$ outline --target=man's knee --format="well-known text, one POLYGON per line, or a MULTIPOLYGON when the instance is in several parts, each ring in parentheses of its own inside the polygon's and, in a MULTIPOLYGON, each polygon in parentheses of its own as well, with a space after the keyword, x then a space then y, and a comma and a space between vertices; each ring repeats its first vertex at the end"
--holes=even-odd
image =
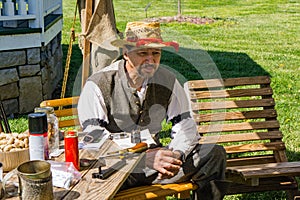
POLYGON ((216 155, 223 158, 226 158, 226 152, 223 146, 219 145, 214 145, 212 152, 212 154, 216 155))
POLYGON ((221 159, 221 160, 226 159, 226 152, 223 146, 215 144, 203 144, 198 146, 198 150, 200 153, 200 157, 204 158, 205 157, 221 159))

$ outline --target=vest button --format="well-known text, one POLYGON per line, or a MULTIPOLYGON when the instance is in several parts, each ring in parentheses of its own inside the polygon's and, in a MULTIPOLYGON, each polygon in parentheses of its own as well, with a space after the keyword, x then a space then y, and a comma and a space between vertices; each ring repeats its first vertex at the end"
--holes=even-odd
POLYGON ((138 112, 141 114, 144 112, 142 110, 138 112))
POLYGON ((142 118, 140 121, 141 123, 145 121, 143 120, 142 118))

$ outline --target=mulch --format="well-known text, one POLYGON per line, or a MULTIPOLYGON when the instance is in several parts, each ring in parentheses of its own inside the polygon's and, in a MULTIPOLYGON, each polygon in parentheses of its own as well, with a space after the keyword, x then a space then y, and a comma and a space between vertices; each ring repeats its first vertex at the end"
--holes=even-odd
POLYGON ((217 20, 210 18, 204 17, 200 17, 182 16, 163 16, 165 17, 151 18, 147 18, 146 21, 152 22, 169 23, 173 22, 184 23, 201 24, 210 24, 215 22, 217 20))

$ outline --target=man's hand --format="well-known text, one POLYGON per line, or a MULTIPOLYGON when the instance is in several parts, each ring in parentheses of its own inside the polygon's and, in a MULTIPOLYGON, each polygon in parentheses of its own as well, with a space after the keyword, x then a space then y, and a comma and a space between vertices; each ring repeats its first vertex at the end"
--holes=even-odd
POLYGON ((170 178, 174 176, 178 173, 180 168, 182 164, 182 162, 180 159, 181 155, 180 153, 176 151, 172 151, 169 149, 159 148, 155 148, 157 149, 149 149, 146 153, 146 166, 153 169, 157 170, 159 173, 158 178, 161 179, 170 178))

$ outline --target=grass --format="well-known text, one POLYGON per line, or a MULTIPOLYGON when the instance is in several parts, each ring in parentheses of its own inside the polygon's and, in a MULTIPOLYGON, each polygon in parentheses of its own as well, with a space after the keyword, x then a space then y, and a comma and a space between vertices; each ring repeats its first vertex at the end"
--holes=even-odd
MULTIPOLYGON (((229 77, 264 75, 270 75, 280 123, 287 149, 289 160, 293 161, 300 160, 300 94, 300 75, 299 71, 300 55, 300 39, 299 35, 300 29, 300 2, 295 0, 267 0, 263 1, 255 0, 226 0, 214 1, 204 0, 200 1, 192 0, 182 0, 182 14, 187 16, 214 18, 216 22, 211 24, 199 25, 187 23, 174 23, 162 24, 163 35, 166 40, 170 39, 178 41, 182 47, 178 54, 171 51, 165 51, 162 61, 166 66, 170 66, 178 75, 182 81, 216 76, 229 77)), ((144 8, 151 1, 125 0, 114 0, 114 5, 118 30, 123 31, 127 22, 145 19, 146 14, 144 8)), ((165 0, 153 0, 147 12, 148 18, 177 15, 177 1, 165 0)), ((64 0, 64 24, 62 40, 64 55, 66 54, 75 6, 75 0, 64 0)), ((72 87, 81 65, 81 53, 76 42, 73 46, 73 52, 66 97, 77 94, 72 92, 72 87)), ((226 199, 286 199, 282 192, 268 192, 255 194, 226 196, 226 199)), ((13 130, 20 131, 27 128, 25 118, 10 120, 13 130)), ((81 33, 78 18, 75 28, 77 34, 81 33)))

